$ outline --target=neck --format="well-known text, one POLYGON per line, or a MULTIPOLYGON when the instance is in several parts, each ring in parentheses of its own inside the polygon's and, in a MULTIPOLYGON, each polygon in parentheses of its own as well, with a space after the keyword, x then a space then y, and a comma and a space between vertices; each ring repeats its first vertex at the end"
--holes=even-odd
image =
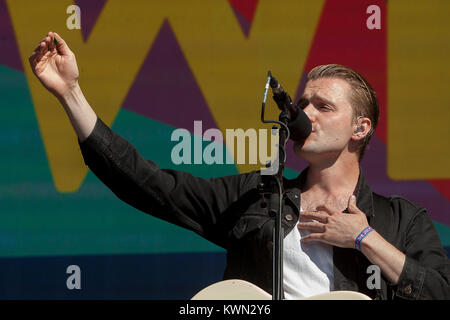
POLYGON ((319 162, 310 163, 309 169, 308 169, 304 191, 325 193, 338 195, 344 193, 352 193, 354 190, 358 181, 360 171, 358 159, 350 157, 345 158, 339 157, 337 159, 319 162))

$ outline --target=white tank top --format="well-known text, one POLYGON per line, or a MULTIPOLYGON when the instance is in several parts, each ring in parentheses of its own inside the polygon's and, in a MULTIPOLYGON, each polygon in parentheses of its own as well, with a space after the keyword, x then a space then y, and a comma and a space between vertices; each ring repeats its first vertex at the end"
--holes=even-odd
POLYGON ((301 236, 305 236, 311 232, 297 229, 298 220, 296 226, 285 236, 283 244, 283 273, 284 279, 283 283, 285 299, 299 299, 313 296, 319 294, 329 292, 333 290, 333 282, 334 278, 333 267, 333 250, 331 245, 316 241, 307 243, 300 243, 301 236))

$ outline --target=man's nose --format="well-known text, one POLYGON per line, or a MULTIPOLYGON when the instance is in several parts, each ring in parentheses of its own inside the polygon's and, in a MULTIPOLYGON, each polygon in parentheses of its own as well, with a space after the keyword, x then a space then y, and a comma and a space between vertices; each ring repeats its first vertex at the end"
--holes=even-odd
POLYGON ((312 123, 315 119, 315 113, 316 109, 315 108, 312 104, 313 103, 308 103, 308 105, 307 106, 303 108, 303 110, 306 114, 312 123))

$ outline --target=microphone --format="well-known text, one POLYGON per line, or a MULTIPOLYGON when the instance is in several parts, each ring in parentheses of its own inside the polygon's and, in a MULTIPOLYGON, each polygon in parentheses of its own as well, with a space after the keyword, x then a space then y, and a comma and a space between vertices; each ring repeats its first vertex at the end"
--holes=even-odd
POLYGON ((310 134, 312 130, 312 126, 311 122, 309 118, 303 110, 298 105, 294 105, 291 98, 287 92, 283 88, 277 80, 272 75, 269 70, 270 82, 270 86, 274 95, 273 98, 281 111, 287 110, 290 115, 290 120, 287 125, 290 131, 290 138, 294 141, 302 141, 306 139, 310 134))

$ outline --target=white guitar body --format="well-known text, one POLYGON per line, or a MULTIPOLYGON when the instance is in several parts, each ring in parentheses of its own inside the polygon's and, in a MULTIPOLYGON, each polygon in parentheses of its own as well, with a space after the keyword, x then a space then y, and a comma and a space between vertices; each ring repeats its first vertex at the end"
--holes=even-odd
MULTIPOLYGON (((272 300, 272 296, 268 293, 255 285, 247 281, 236 279, 226 280, 215 283, 205 288, 196 294, 191 300, 272 300)), ((361 293, 353 291, 332 291, 332 292, 321 294, 315 296, 302 299, 303 300, 371 300, 371 298, 361 293)))

